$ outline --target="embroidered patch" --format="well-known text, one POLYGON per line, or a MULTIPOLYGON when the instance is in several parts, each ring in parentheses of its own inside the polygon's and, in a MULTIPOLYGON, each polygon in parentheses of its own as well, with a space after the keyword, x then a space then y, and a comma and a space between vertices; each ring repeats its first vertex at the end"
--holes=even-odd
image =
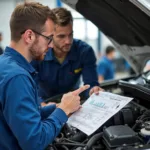
POLYGON ((82 68, 77 68, 79 69, 75 69, 74 72, 74 73, 78 73, 82 71, 82 68))

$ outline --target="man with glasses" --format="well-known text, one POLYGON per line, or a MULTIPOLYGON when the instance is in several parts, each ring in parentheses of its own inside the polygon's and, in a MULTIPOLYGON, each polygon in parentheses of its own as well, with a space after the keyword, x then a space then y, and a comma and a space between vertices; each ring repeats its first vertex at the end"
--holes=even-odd
POLYGON ((36 75, 35 69, 29 63, 34 59, 38 60, 42 60, 51 44, 52 39, 55 20, 55 16, 49 8, 38 3, 24 3, 16 7, 11 16, 10 22, 11 36, 11 41, 9 47, 6 47, 4 54, 0 56, 0 150, 44 150, 55 138, 59 133, 62 127, 66 122, 69 115, 80 108, 80 99, 79 94, 83 91, 90 87, 86 85, 75 91, 65 94, 62 99, 58 107, 56 109, 56 105, 52 105, 41 108, 37 91, 37 87, 34 79, 36 75))
MULTIPOLYGON (((56 97, 56 95, 60 95, 74 89, 78 88, 80 83, 80 78, 82 74, 84 84, 89 84, 91 88, 85 93, 84 92, 84 96, 88 97, 90 93, 90 96, 93 92, 97 93, 100 89, 97 76, 96 67, 96 60, 94 52, 91 46, 80 40, 74 39, 73 38, 73 19, 71 13, 71 12, 64 8, 56 8, 52 10, 55 13, 57 18, 57 22, 54 29, 53 44, 53 48, 49 48, 49 49, 43 61, 41 62, 35 62, 37 61, 32 62, 32 64, 35 68, 39 74, 37 81, 39 85, 39 93, 42 98, 42 99, 46 100, 48 98, 52 97, 56 97)), ((41 104, 45 105, 44 103, 41 104)))
MULTIPOLYGON (((46 36, 38 32, 33 29, 32 30, 32 31, 39 35, 43 36, 47 41, 48 39, 48 45, 52 42, 53 36, 53 34, 49 36, 46 36)), ((22 32, 20 33, 23 34, 26 32, 24 31, 22 32)))

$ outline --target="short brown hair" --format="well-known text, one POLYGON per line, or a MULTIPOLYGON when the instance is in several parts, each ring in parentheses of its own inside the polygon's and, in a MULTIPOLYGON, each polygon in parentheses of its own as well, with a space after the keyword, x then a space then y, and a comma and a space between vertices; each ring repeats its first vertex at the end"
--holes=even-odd
POLYGON ((60 26, 65 26, 69 24, 71 22, 73 22, 73 18, 71 12, 65 8, 59 7, 61 8, 56 8, 52 9, 53 13, 56 15, 57 23, 56 24, 60 26))
POLYGON ((46 21, 48 18, 55 22, 56 24, 56 18, 52 11, 51 10, 48 6, 43 6, 42 4, 34 2, 26 2, 22 4, 20 4, 18 5, 13 12, 11 16, 10 23, 11 36, 11 40, 17 41, 20 40, 21 36, 21 32, 22 32, 28 29, 33 29, 39 32, 43 31, 44 29, 44 25, 46 21))
POLYGON ((105 51, 106 55, 107 55, 115 51, 115 48, 112 46, 107 46, 105 51))

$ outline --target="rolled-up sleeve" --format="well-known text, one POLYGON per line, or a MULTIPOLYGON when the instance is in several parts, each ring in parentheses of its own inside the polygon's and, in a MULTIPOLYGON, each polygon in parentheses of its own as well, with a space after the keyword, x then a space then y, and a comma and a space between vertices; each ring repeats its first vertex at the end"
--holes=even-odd
POLYGON ((23 75, 18 75, 10 80, 6 85, 5 90, 5 102, 3 111, 5 119, 10 129, 14 136, 17 140, 22 150, 42 150, 47 147, 49 143, 52 143, 55 138, 59 133, 62 127, 66 122, 68 118, 64 112, 60 109, 56 108, 56 110, 54 106, 44 108, 43 110, 40 110, 40 108, 37 103, 37 99, 36 95, 37 95, 36 91, 33 87, 30 80, 27 76, 23 75), (48 117, 43 120, 41 117, 41 111, 42 111, 44 117, 48 116, 48 117))

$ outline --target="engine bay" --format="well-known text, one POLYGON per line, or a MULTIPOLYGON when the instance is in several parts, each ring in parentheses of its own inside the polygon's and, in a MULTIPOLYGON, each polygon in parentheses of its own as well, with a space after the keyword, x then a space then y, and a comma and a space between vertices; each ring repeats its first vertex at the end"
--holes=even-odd
POLYGON ((92 135, 88 136, 84 133, 73 127, 68 124, 65 124, 61 132, 52 144, 50 144, 47 150, 136 150, 149 150, 150 148, 150 104, 149 106, 150 101, 149 96, 150 98, 150 89, 149 91, 150 83, 150 72, 146 72, 146 73, 121 80, 111 81, 106 82, 100 86, 104 89, 104 90, 110 92, 121 95, 133 97, 134 99, 116 114, 111 118, 102 126, 96 131, 92 135))

